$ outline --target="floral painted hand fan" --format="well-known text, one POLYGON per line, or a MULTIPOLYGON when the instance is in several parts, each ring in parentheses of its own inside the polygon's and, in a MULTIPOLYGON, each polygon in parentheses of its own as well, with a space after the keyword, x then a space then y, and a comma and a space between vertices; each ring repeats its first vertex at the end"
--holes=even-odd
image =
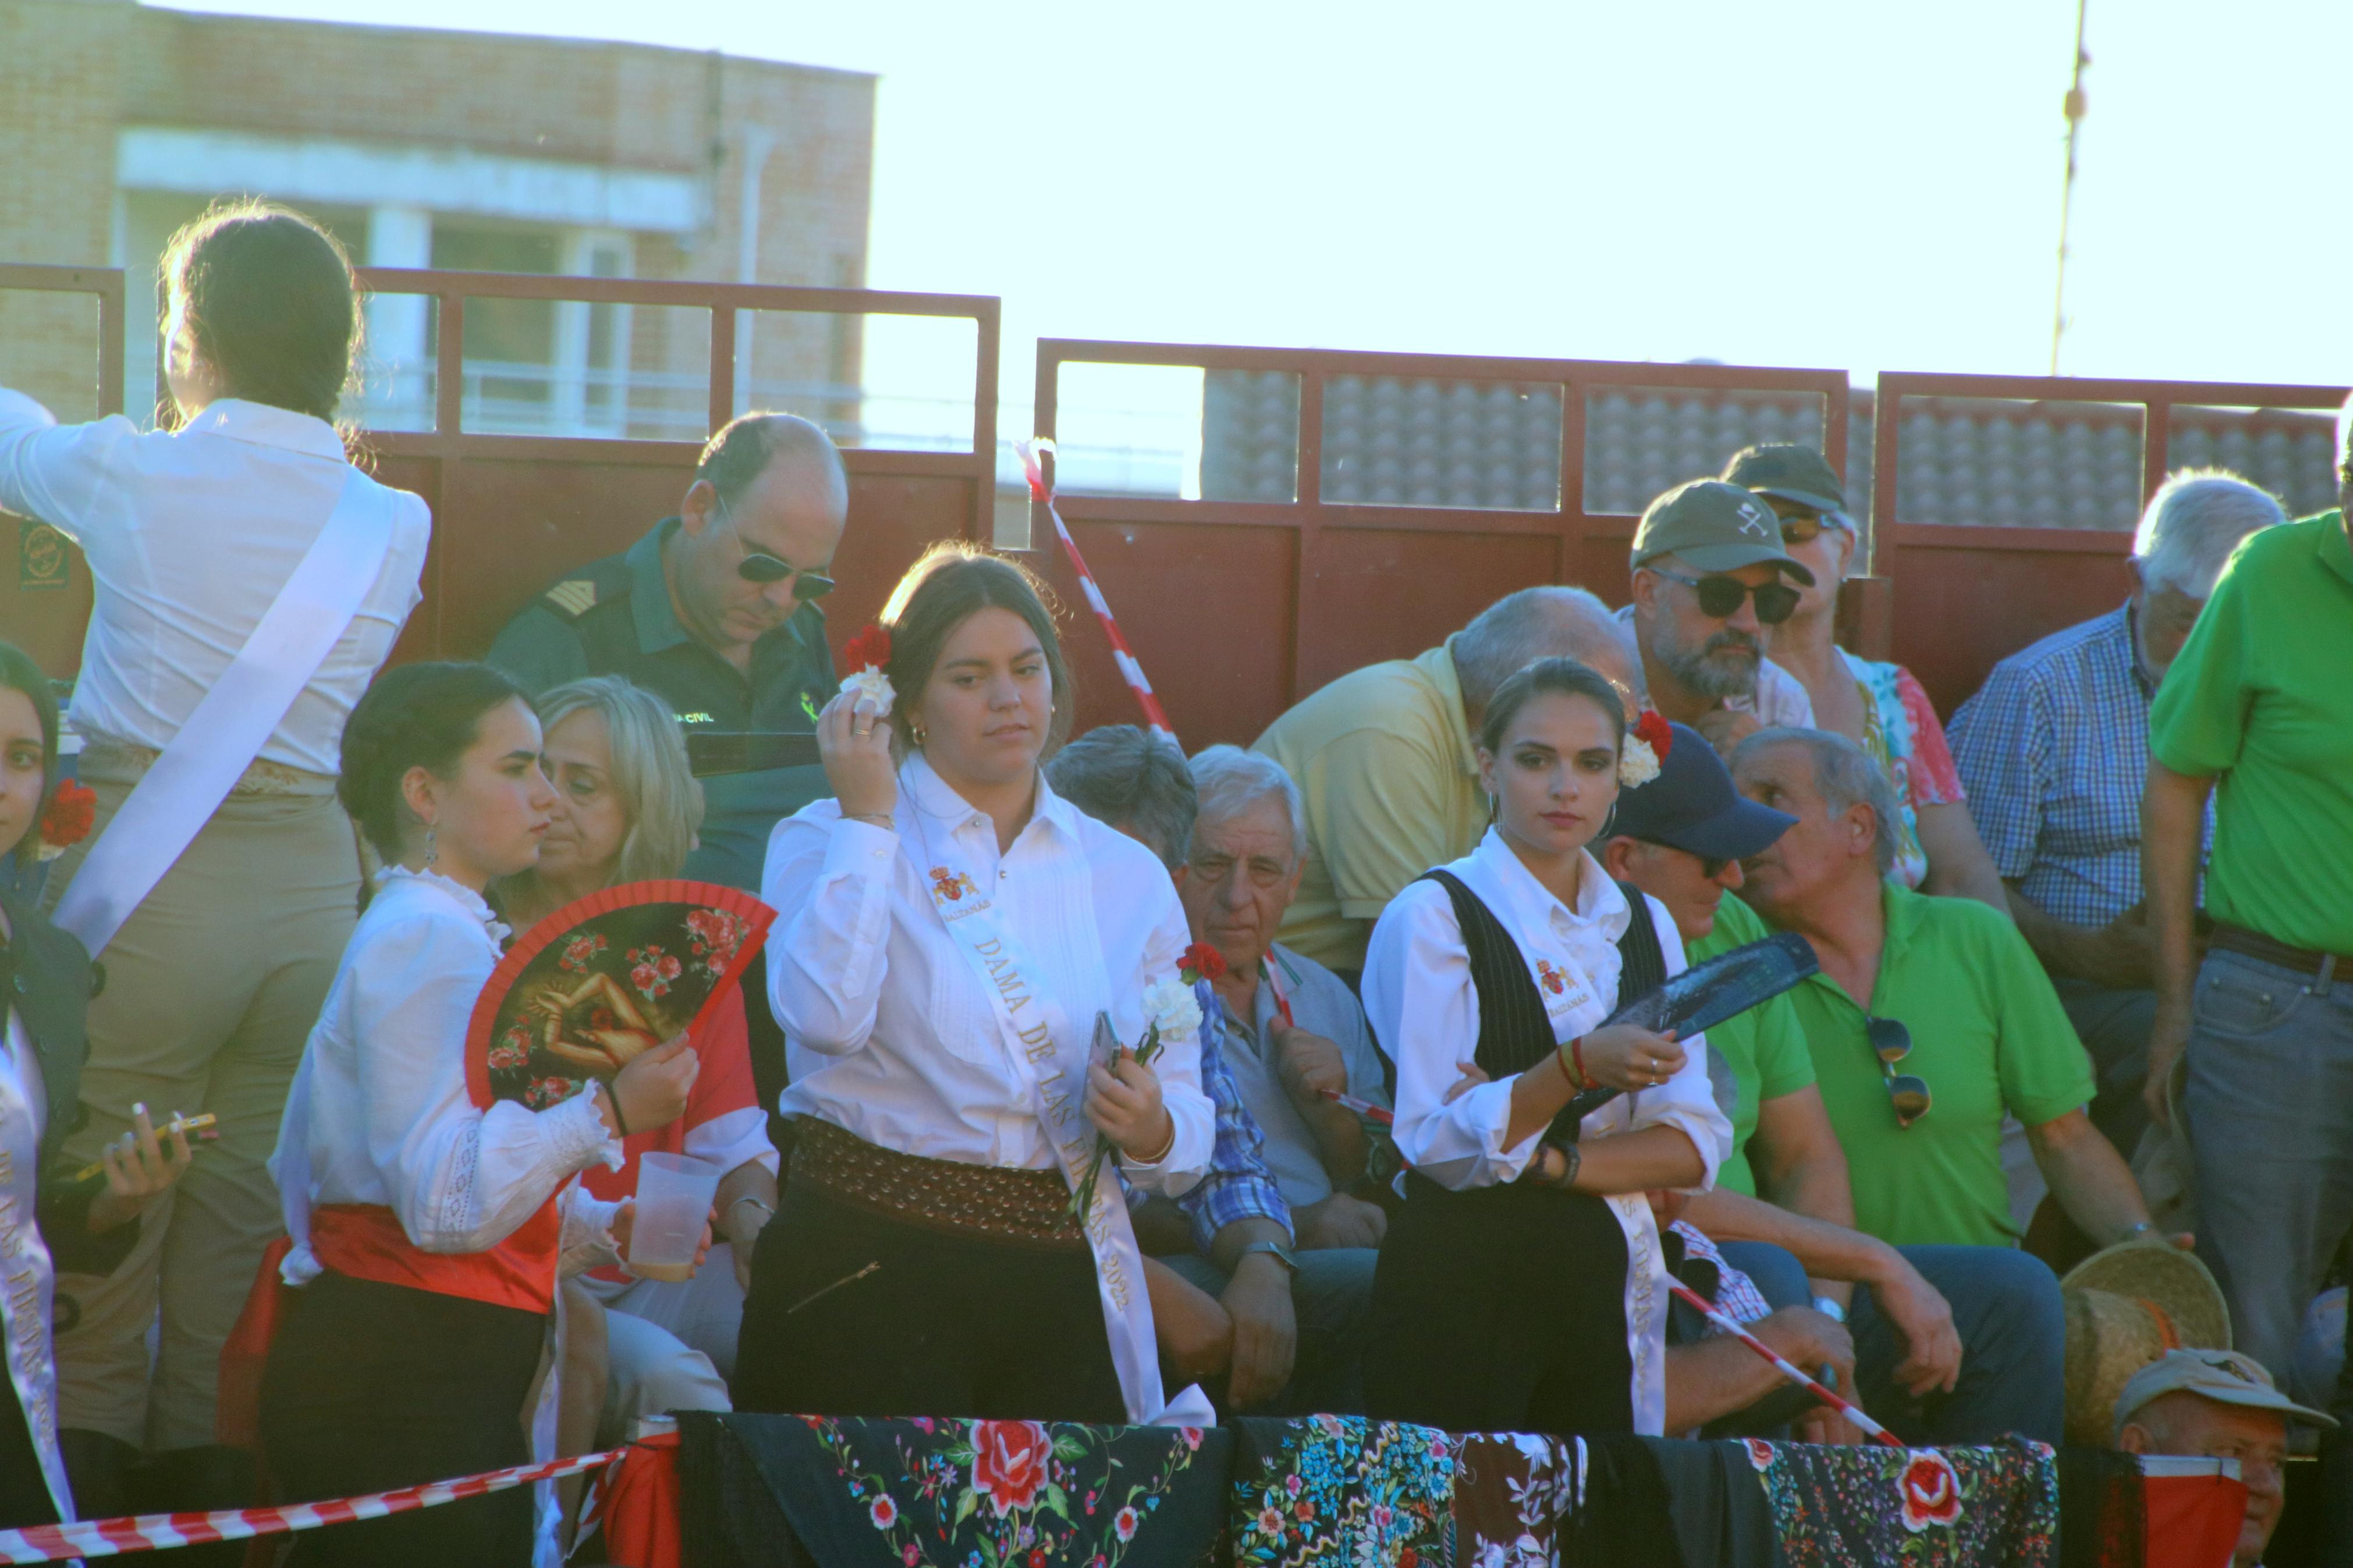
POLYGON ((468 1088, 479 1107, 507 1099, 538 1110, 568 1099, 588 1079, 609 1081, 628 1061, 683 1031, 697 1036, 717 1000, 738 981, 776 915, 749 893, 717 884, 674 879, 628 883, 584 897, 545 917, 516 940, 484 986, 470 1021, 467 1047, 468 1088))

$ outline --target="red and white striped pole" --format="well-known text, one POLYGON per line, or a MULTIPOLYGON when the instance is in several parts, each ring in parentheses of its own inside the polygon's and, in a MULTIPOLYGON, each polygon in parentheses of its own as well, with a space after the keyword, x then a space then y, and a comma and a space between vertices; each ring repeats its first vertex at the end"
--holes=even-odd
POLYGON ((1108 605, 1054 503, 1053 495, 1044 481, 1040 454, 1054 451, 1052 440, 1041 437, 1034 441, 1014 441, 1014 447, 1021 461, 1033 500, 1044 507, 1062 548, 1076 574, 1083 595, 1103 627, 1119 670, 1139 703, 1150 729, 1174 742, 1175 732, 1140 666, 1119 628, 1108 605))

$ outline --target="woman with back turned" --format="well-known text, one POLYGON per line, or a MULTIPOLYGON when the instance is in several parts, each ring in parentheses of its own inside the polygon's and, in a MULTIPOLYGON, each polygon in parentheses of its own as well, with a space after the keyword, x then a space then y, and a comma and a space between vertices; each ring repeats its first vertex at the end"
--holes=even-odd
POLYGON ((355 470, 333 423, 361 321, 356 281, 338 244, 309 220, 279 208, 242 203, 208 213, 175 236, 163 259, 170 427, 143 433, 121 416, 61 427, 31 398, 0 388, 0 507, 47 521, 81 545, 96 592, 69 718, 85 741, 79 776, 97 791, 97 831, 56 865, 44 895, 52 918, 100 960, 109 982, 90 1008, 89 1121, 65 1143, 83 1162, 130 1126, 138 1103, 215 1113, 219 1132, 174 1194, 148 1214, 130 1258, 108 1275, 66 1275, 60 1290, 79 1304, 79 1325, 58 1337, 66 1445, 85 1509, 121 1509, 122 1469, 144 1447, 171 1481, 138 1500, 149 1508, 227 1502, 212 1444, 219 1352, 279 1220, 265 1166, 290 1079, 355 918, 361 869, 350 824, 333 800, 338 734, 417 602, 430 523, 425 502, 355 470), (147 1331, 163 1324, 151 1371, 147 1331))
POLYGON ((1586 847, 1609 835, 1626 749, 1650 743, 1629 736, 1620 695, 1598 672, 1566 658, 1534 661, 1498 687, 1485 711, 1477 753, 1495 822, 1472 854, 1409 886, 1383 912, 1369 943, 1363 989, 1369 1022, 1398 1059, 1396 1143, 1412 1169, 1377 1262, 1366 1367, 1371 1413, 1461 1431, 1662 1433, 1665 1280, 1648 1191, 1706 1187, 1730 1145, 1731 1129, 1710 1092, 1703 1037, 1682 1040, 1602 1020, 1685 966, 1680 939, 1664 906, 1607 875, 1586 847), (1605 1088, 1625 1091, 1580 1118, 1571 1103, 1581 1092, 1605 1088))

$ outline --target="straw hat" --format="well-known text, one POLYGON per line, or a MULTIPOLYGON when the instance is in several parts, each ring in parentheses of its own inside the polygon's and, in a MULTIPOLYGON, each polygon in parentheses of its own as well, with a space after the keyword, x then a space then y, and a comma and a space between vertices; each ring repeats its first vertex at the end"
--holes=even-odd
POLYGON ((2227 1304, 2210 1271, 2193 1255, 2158 1238, 2118 1242, 2086 1259, 2061 1280, 2065 1317, 2066 1439, 2072 1444, 2105 1447, 2112 1435, 2116 1398, 2134 1373, 2175 1348, 2230 1349, 2232 1341, 2227 1304))

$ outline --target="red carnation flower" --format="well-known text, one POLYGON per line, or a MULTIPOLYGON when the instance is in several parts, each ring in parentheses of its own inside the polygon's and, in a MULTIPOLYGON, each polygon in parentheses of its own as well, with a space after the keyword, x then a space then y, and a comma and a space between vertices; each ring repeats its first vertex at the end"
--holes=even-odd
POLYGON ((1196 984, 1205 980, 1213 982, 1226 974, 1227 965, 1218 950, 1207 943, 1197 942, 1187 947, 1180 956, 1179 964, 1180 977, 1189 984, 1196 984))
POLYGON ((1634 727, 1634 735, 1651 747, 1657 760, 1663 763, 1674 742, 1670 723, 1655 710, 1646 710, 1639 718, 1634 727))
POLYGON ((870 625, 851 637, 843 649, 842 666, 852 671, 871 668, 886 671, 892 656, 892 633, 887 627, 877 623, 870 625))
POLYGON ((96 799, 94 789, 70 779, 59 783, 41 817, 39 831, 40 844, 53 850, 61 850, 80 842, 90 831, 94 824, 96 799))

